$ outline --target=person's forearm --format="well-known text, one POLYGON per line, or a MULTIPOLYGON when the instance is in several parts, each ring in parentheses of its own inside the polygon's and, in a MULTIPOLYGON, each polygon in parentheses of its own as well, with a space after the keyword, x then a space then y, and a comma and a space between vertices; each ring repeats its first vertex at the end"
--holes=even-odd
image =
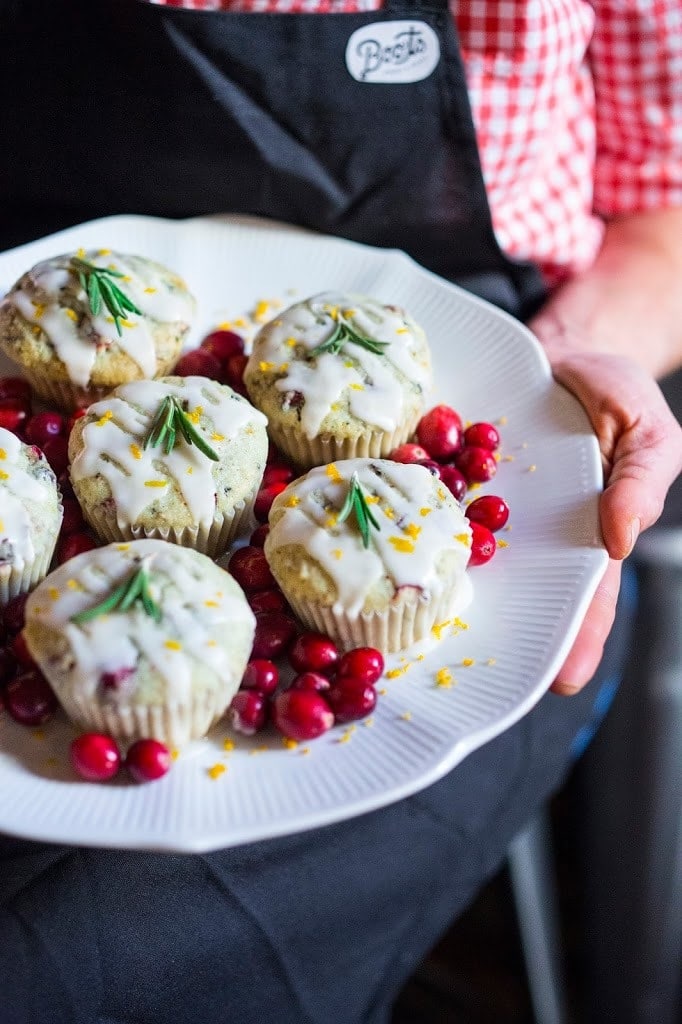
POLYGON ((603 247, 594 266, 558 289, 530 325, 540 338, 552 363, 560 361, 569 349, 582 348, 630 357, 659 379, 682 364, 682 208, 625 216, 612 221, 607 227, 603 247))

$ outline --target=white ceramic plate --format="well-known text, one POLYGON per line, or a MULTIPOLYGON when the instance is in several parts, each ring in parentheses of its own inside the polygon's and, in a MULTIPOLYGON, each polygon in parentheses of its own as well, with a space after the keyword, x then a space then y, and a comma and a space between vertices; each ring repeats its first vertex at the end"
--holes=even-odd
POLYGON ((287 304, 324 289, 349 289, 404 305, 426 329, 433 353, 437 388, 431 400, 451 402, 467 420, 502 420, 503 456, 496 479, 480 491, 502 494, 511 505, 510 529, 497 536, 507 543, 489 564, 472 570, 475 593, 464 627, 388 661, 388 668, 400 671, 382 684, 383 692, 372 719, 352 727, 338 726, 316 741, 288 750, 274 733, 249 740, 236 737, 233 751, 223 748, 229 730, 217 728, 210 737, 184 752, 164 780, 145 786, 116 781, 100 786, 79 781, 68 767, 67 746, 75 730, 61 717, 39 730, 25 729, 0 713, 0 830, 33 839, 95 846, 201 851, 292 833, 344 819, 398 800, 436 781, 475 749, 513 724, 541 698, 565 657, 607 561, 599 536, 597 506, 602 477, 597 444, 579 403, 554 382, 540 347, 526 330, 507 315, 423 270, 402 253, 375 249, 259 221, 206 217, 182 222, 126 216, 92 222, 0 254, 0 294, 37 260, 82 247, 118 248, 159 259, 184 275, 198 299, 200 313, 192 341, 222 322, 273 316, 278 302, 287 304), (451 687, 436 686, 436 672, 446 666, 454 677, 451 687), (222 764, 227 770, 213 779, 207 770, 222 764))

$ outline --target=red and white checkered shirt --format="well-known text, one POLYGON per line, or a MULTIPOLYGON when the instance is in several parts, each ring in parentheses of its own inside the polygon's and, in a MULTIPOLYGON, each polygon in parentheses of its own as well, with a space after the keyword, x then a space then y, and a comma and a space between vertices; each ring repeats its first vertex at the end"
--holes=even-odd
MULTIPOLYGON (((483 168, 495 229, 502 248, 512 256, 536 261, 552 283, 591 264, 600 246, 604 220, 616 214, 682 205, 682 2, 675 0, 449 0, 460 37, 483 168)), ((284 13, 353 13, 380 9, 383 0, 149 0, 177 7, 284 13)))

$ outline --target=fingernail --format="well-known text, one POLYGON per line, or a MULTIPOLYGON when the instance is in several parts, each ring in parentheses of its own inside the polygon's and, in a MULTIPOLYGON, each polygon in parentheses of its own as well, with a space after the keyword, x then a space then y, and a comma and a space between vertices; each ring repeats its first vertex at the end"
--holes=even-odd
POLYGON ((636 516, 630 523, 630 536, 628 549, 626 553, 626 557, 631 554, 632 550, 633 550, 641 530, 641 520, 636 516))

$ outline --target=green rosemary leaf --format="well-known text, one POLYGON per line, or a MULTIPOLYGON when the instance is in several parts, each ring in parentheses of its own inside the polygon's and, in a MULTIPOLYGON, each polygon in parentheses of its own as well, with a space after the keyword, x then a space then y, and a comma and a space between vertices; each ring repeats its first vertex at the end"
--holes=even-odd
POLYGON ((163 443, 167 431, 172 423, 174 413, 171 396, 166 396, 162 401, 153 419, 150 430, 145 440, 144 447, 145 451, 148 447, 155 447, 163 443))
POLYGON ((89 261, 73 256, 70 262, 71 268, 77 275, 80 283, 87 295, 91 311, 94 316, 98 316, 103 304, 113 318, 117 333, 121 336, 120 320, 126 318, 126 311, 141 315, 141 311, 115 282, 114 279, 123 279, 126 274, 109 267, 99 267, 89 261))
POLYGON ((140 596, 143 584, 143 573, 141 569, 133 575, 130 580, 127 588, 118 606, 117 610, 122 611, 126 611, 134 602, 140 596))
POLYGON ((71 621, 78 624, 86 622, 117 609, 121 601, 125 595, 130 585, 130 580, 115 589, 108 597, 98 604, 71 617, 71 621))
MULTIPOLYGON (((91 310, 94 316, 98 316, 101 309, 102 298, 98 280, 96 276, 91 275, 84 287, 87 293, 91 310)), ((84 280, 81 275, 81 280, 84 280)))
POLYGON ((155 447, 162 447, 167 455, 172 451, 177 441, 177 435, 181 434, 187 444, 192 445, 213 461, 219 461, 219 456, 194 426, 190 418, 182 408, 176 396, 165 396, 153 420, 152 425, 144 444, 144 448, 155 447))
POLYGON ((215 451, 205 440, 201 434, 197 431, 189 417, 180 406, 176 399, 175 403, 176 409, 176 413, 175 422, 180 428, 187 443, 195 446, 205 455, 213 461, 219 461, 219 456, 215 451))
POLYGON ((171 425, 168 429, 166 436, 164 448, 165 452, 167 455, 171 453, 175 445, 176 439, 176 431, 175 427, 171 425))
POLYGON ((108 597, 98 604, 71 617, 71 621, 77 624, 85 623, 113 611, 126 612, 138 601, 142 603, 145 612, 158 623, 162 617, 161 609, 151 596, 149 592, 149 576, 144 563, 131 576, 128 580, 114 589, 108 597))
POLYGON ((379 529, 379 525, 370 508, 359 481, 356 471, 352 476, 347 494, 342 507, 337 517, 337 522, 343 522, 349 517, 350 513, 354 512, 357 524, 361 534, 364 548, 368 548, 370 537, 370 523, 374 528, 379 529))
POLYGON ((362 335, 340 314, 336 315, 336 326, 327 339, 310 351, 310 356, 317 356, 329 352, 336 354, 348 343, 356 344, 375 354, 380 355, 384 354, 384 350, 389 346, 389 342, 382 342, 362 335))
POLYGON ((151 596, 148 584, 148 579, 145 574, 140 596, 142 601, 145 612, 157 622, 160 622, 162 617, 161 609, 151 596))

